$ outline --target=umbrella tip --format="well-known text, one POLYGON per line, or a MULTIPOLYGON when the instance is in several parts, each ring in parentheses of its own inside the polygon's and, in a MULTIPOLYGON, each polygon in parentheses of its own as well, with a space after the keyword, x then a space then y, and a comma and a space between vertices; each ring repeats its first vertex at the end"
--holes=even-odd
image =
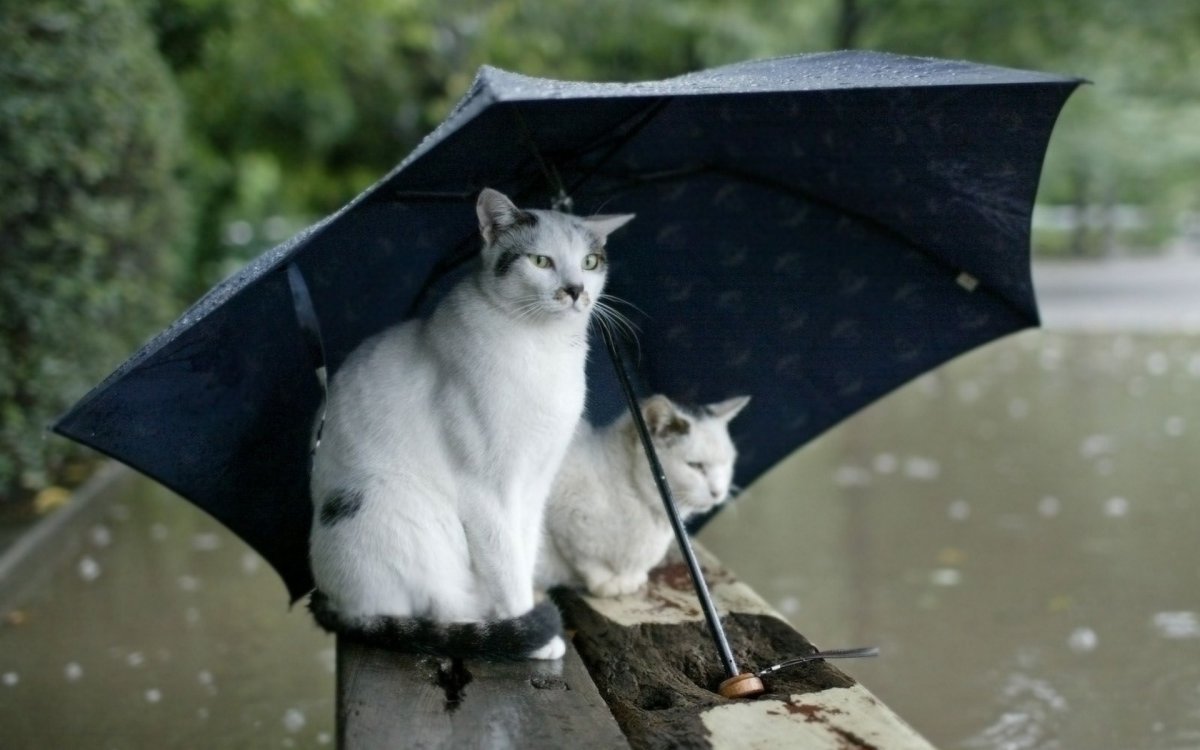
POLYGON ((730 699, 744 699, 756 697, 764 693, 766 689, 763 682, 755 673, 743 673, 720 682, 718 693, 723 697, 730 699))

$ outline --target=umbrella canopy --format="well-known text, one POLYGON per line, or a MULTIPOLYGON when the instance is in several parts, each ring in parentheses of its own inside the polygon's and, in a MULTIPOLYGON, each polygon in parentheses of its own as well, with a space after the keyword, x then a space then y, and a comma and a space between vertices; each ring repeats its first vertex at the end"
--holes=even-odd
MULTIPOLYGON (((611 247, 609 293, 635 304, 640 343, 633 361, 641 389, 699 403, 749 393, 755 400, 738 422, 739 482, 746 485, 791 451, 904 382, 969 349, 1039 322, 1028 263, 1030 217, 1044 152, 1054 121, 1078 79, 951 61, 849 51, 750 62, 654 82, 623 84, 550 81, 484 67, 457 108, 400 166, 340 211, 264 255, 214 289, 72 408, 53 429, 141 470, 200 506, 245 539, 280 572, 294 598, 308 591, 308 442, 321 396, 305 331, 298 321, 286 270, 294 264, 307 280, 332 373, 361 340, 411 315, 425 313, 479 249, 473 201, 483 186, 495 187, 529 208, 569 196, 577 213, 637 213, 611 247)), ((598 356, 589 369, 589 417, 602 422, 622 407, 612 372, 598 356)))

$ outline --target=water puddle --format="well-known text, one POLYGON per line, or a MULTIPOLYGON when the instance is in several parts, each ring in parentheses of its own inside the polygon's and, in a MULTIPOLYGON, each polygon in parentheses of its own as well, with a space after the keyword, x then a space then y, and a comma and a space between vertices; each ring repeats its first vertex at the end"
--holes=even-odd
POLYGON ((701 542, 769 599, 820 647, 876 642, 884 651, 880 659, 843 666, 939 747, 980 749, 1200 747, 1200 475, 1195 468, 1200 449, 1200 336, 1029 332, 986 347, 910 384, 800 451, 751 488, 701 534, 701 542))

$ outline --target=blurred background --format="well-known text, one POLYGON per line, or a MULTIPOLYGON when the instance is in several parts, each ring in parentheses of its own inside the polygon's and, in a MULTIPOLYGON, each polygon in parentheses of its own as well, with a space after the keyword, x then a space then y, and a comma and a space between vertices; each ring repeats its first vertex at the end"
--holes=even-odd
MULTIPOLYGON (((1200 78, 1200 5, 1190 0, 867 0, 646 2, 390 0, 0 0, 0 551, 21 543, 37 520, 54 515, 95 471, 97 459, 43 427, 207 289, 254 256, 339 207, 394 166, 446 115, 482 63, 548 77, 623 81, 663 77, 748 58, 850 48, 955 58, 1082 76, 1094 82, 1070 98, 1050 144, 1034 219, 1035 278, 1047 328, 999 342, 919 380, 803 449, 715 521, 701 538, 821 646, 880 642, 887 658, 850 670, 937 744, 949 747, 1200 747, 1200 666, 1200 610, 1194 459, 1200 444, 1200 78), (745 539, 764 540, 747 555, 745 539)), ((118 496, 65 534, 31 580, 0 587, 0 717, 25 747, 61 740, 82 747, 190 746, 201 735, 223 746, 307 746, 331 741, 332 650, 301 612, 286 612, 283 589, 265 565, 209 519, 150 484, 126 478, 104 491, 118 496)))

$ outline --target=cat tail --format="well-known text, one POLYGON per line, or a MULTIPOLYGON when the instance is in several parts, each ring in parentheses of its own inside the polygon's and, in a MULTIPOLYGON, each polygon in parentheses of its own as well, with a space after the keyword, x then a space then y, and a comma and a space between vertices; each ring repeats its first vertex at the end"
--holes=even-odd
POLYGON ((401 618, 384 615, 375 615, 346 618, 335 609, 327 596, 318 590, 311 594, 309 608, 319 626, 328 631, 367 645, 400 652, 428 654, 468 659, 511 660, 527 658, 530 653, 544 646, 563 632, 561 616, 553 601, 543 600, 526 613, 514 618, 481 622, 439 623, 425 618, 401 618))

